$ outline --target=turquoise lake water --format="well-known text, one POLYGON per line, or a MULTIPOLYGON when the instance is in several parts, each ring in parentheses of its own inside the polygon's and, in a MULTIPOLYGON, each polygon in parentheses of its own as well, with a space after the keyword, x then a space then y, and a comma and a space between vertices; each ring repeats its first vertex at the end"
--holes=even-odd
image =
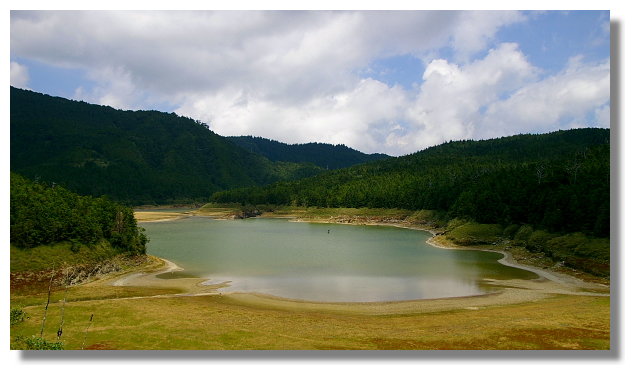
POLYGON ((430 236, 428 232, 385 226, 363 226, 290 222, 284 219, 214 220, 202 217, 192 217, 174 221, 140 223, 149 238, 148 253, 171 260, 185 269, 184 273, 210 279, 210 284, 231 281, 230 286, 220 291, 257 292, 286 298, 331 302, 362 302, 406 300, 479 295, 492 289, 482 283, 484 279, 536 278, 535 273, 502 265, 497 261, 502 255, 490 252, 440 249, 425 243, 430 236))

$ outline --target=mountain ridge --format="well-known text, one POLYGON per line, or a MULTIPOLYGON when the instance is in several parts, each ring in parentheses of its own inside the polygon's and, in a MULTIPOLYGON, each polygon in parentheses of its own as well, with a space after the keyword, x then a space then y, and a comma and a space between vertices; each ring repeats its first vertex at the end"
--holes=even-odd
POLYGON ((289 144, 274 140, 255 136, 229 136, 228 139, 247 150, 264 156, 273 161, 301 162, 309 162, 326 169, 338 169, 347 167, 372 161, 390 158, 389 155, 379 153, 367 154, 354 149, 342 144, 335 145, 316 142, 289 144))
POLYGON ((516 224, 529 224, 555 231, 569 232, 582 231, 608 237, 610 204, 610 129, 585 128, 534 135, 519 135, 479 141, 452 141, 405 156, 372 162, 291 182, 280 182, 262 187, 229 190, 215 193, 211 202, 224 203, 235 202, 326 207, 353 207, 423 209, 443 211, 454 217, 463 217, 485 223, 516 224))
POLYGON ((213 192, 234 187, 253 186, 318 174, 323 169, 307 163, 273 162, 260 155, 247 152, 209 129, 206 124, 181 116, 154 111, 124 111, 109 107, 71 100, 11 87, 10 125, 11 129, 11 170, 32 179, 56 182, 77 193, 95 196, 107 195, 116 200, 131 204, 165 203, 188 200, 206 200, 213 192))

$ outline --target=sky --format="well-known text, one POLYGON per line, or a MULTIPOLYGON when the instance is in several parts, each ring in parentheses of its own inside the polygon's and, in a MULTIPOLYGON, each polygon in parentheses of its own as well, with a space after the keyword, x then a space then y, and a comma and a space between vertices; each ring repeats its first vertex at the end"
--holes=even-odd
POLYGON ((367 153, 381 152, 396 156, 410 153, 451 140, 492 138, 522 133, 540 133, 587 126, 610 127, 610 32, 609 11, 504 11, 10 11, 10 78, 12 86, 121 109, 152 109, 175 113, 205 122, 219 135, 254 135, 290 143, 321 142, 346 145, 367 153))

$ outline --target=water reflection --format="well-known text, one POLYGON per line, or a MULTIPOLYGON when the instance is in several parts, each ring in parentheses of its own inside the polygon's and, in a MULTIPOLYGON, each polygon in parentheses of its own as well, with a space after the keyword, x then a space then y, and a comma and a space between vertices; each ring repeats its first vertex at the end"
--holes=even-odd
POLYGON ((293 299, 329 302, 370 302, 442 298, 450 296, 469 296, 482 294, 484 291, 475 280, 465 279, 447 278, 403 277, 360 276, 303 277, 293 276, 243 277, 211 275, 209 280, 206 284, 215 284, 231 280, 231 285, 221 290, 225 292, 254 292, 293 299))

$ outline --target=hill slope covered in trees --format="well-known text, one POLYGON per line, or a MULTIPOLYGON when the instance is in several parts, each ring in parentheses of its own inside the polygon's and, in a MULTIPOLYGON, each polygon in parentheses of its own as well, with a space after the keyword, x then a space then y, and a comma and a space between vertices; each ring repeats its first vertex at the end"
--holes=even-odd
POLYGON ((114 248, 123 253, 144 254, 147 240, 137 225, 132 209, 106 199, 78 195, 58 186, 50 186, 33 182, 15 173, 11 173, 10 200, 10 239, 12 244, 20 248, 31 248, 41 245, 47 245, 66 241, 78 244, 96 244, 101 241, 106 241, 114 248))
POLYGON ((608 129, 588 128, 537 135, 522 135, 482 141, 456 141, 437 146, 406 156, 366 164, 336 171, 298 181, 277 183, 266 187, 238 189, 214 193, 213 202, 231 202, 328 207, 362 207, 427 209, 445 212, 451 217, 460 217, 483 223, 528 224, 554 232, 582 232, 605 237, 609 236, 610 198, 610 133, 608 129))
POLYGON ((127 111, 54 97, 11 87, 11 170, 32 179, 57 183, 77 193, 95 196, 107 195, 116 200, 132 204, 167 203, 181 200, 206 199, 215 191, 236 187, 266 184, 281 180, 311 176, 324 171, 314 165, 271 161, 260 155, 248 152, 209 130, 207 125, 181 116, 153 111, 127 111))
POLYGON ((589 128, 563 131, 539 135, 521 135, 483 141, 456 141, 430 148, 407 156, 369 163, 297 181, 276 183, 266 187, 237 189, 215 193, 211 200, 216 203, 263 204, 285 206, 298 206, 408 209, 431 219, 430 224, 442 227, 451 241, 465 245, 484 243, 492 245, 503 241, 510 246, 521 246, 532 252, 539 252, 556 262, 603 277, 610 276, 610 130, 589 128))
POLYGON ((335 145, 320 143, 292 144, 288 144, 260 137, 246 136, 226 137, 239 146, 247 150, 264 156, 273 161, 282 161, 300 163, 312 163, 320 167, 327 169, 338 169, 377 160, 388 159, 388 155, 376 153, 374 154, 366 154, 341 144, 335 145))

